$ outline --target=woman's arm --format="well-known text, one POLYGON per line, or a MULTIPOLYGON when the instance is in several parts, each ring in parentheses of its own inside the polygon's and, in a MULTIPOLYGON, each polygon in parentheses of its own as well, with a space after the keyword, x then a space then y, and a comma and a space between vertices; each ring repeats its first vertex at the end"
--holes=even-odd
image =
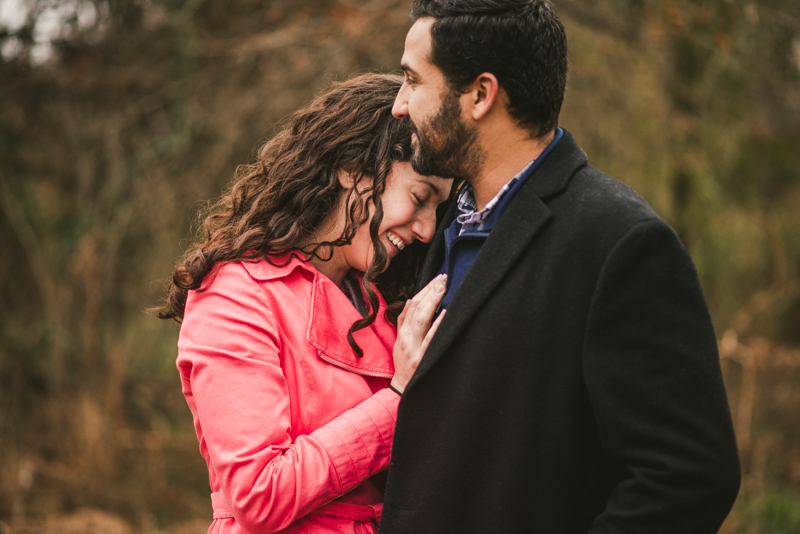
POLYGON ((319 507, 349 491, 374 474, 388 467, 399 396, 388 390, 383 390, 309 434, 292 439, 288 385, 280 365, 281 340, 274 318, 264 302, 262 290, 239 263, 220 267, 210 288, 192 294, 181 332, 178 362, 184 384, 184 392, 196 418, 195 422, 217 479, 238 523, 248 531, 269 532, 280 530, 319 507))

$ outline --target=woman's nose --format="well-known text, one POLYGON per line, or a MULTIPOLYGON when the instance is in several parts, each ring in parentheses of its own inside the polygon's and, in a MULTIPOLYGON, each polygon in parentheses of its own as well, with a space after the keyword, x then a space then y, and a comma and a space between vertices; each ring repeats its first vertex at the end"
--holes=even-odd
POLYGON ((431 241, 435 232, 436 224, 436 217, 435 212, 430 215, 422 215, 415 221, 413 229, 416 238, 421 241, 427 243, 431 241))

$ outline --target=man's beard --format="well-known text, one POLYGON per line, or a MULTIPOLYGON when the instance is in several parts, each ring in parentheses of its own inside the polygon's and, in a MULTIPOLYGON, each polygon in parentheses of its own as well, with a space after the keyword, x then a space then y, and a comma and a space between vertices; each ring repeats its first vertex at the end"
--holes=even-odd
POLYGON ((477 129, 463 123, 460 116, 461 111, 458 93, 450 90, 445 97, 436 115, 428 122, 415 126, 417 140, 411 160, 412 167, 417 174, 469 180, 476 178, 482 168, 483 152, 477 141, 477 129))

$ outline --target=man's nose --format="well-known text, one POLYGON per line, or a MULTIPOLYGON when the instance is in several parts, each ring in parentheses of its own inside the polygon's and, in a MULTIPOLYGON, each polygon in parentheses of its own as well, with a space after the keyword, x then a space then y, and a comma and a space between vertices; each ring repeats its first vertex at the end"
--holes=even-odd
POLYGON ((392 108, 392 115, 396 118, 400 119, 408 117, 408 109, 407 100, 405 96, 405 91, 406 87, 404 83, 397 95, 392 108))

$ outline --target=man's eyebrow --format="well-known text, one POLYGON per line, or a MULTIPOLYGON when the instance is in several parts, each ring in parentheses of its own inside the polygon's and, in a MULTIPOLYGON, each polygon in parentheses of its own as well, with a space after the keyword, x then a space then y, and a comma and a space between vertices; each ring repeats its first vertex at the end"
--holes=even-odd
POLYGON ((419 76, 419 74, 407 64, 403 63, 400 67, 404 72, 409 73, 416 76, 419 76))

